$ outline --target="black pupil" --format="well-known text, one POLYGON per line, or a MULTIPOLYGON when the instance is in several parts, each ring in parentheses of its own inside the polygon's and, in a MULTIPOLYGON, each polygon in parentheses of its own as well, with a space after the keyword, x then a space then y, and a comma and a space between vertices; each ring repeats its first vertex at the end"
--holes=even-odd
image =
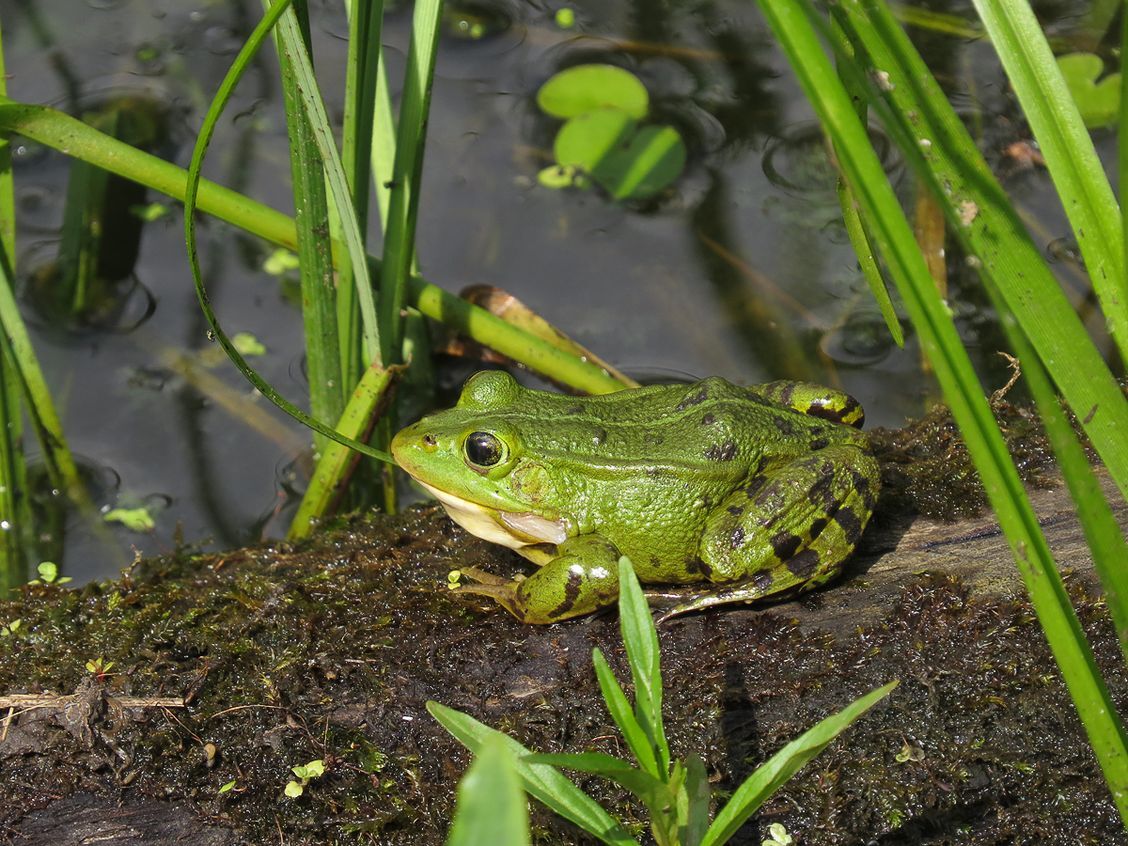
POLYGON ((478 466, 493 466, 500 461, 502 453, 501 443, 494 435, 484 432, 472 432, 465 442, 465 453, 470 462, 478 466))

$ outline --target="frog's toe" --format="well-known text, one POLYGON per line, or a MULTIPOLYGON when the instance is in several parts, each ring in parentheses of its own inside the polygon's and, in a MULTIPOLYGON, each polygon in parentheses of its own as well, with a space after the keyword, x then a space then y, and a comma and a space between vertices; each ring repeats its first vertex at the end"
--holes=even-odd
MULTIPOLYGON (((456 571, 460 576, 468 577, 480 585, 499 586, 509 584, 512 580, 504 577, 498 576, 487 571, 471 566, 461 568, 456 571)), ((475 592, 467 588, 460 586, 455 590, 464 590, 468 592, 475 592)))

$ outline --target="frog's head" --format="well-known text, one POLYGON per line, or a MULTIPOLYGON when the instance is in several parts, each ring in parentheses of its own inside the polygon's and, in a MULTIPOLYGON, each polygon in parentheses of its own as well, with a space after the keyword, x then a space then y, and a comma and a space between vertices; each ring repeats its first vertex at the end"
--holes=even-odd
POLYGON ((515 548, 540 543, 560 544, 573 532, 574 521, 551 504, 556 498, 553 477, 539 460, 527 454, 521 432, 523 396, 526 392, 508 373, 487 370, 470 377, 455 408, 435 413, 398 432, 390 447, 398 465, 441 501, 450 516, 471 533, 495 543, 515 548))

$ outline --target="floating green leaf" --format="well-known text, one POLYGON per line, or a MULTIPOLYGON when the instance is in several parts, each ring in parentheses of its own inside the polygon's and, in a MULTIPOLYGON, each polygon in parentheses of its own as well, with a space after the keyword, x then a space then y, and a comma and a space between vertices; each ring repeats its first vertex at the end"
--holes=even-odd
POLYGON ((1093 53, 1073 53, 1057 57, 1057 63, 1070 93, 1086 127, 1091 129, 1109 126, 1116 122, 1120 108, 1120 73, 1111 74, 1096 82, 1104 69, 1103 59, 1093 53))
POLYGON ((569 68, 554 75, 542 86, 537 95, 537 103, 544 112, 558 118, 567 119, 602 108, 612 108, 621 110, 631 117, 639 120, 647 114, 649 107, 649 95, 644 85, 633 73, 615 66, 603 64, 587 64, 569 68))
POLYGON ((677 179, 686 164, 686 147, 680 135, 672 126, 639 126, 628 114, 618 108, 603 108, 572 118, 560 130, 554 144, 554 152, 559 166, 577 168, 587 172, 617 200, 644 198, 659 192, 677 179))
POLYGON ((131 531, 141 533, 150 532, 155 529, 155 522, 147 509, 143 507, 137 508, 114 508, 103 515, 104 522, 119 522, 131 531))

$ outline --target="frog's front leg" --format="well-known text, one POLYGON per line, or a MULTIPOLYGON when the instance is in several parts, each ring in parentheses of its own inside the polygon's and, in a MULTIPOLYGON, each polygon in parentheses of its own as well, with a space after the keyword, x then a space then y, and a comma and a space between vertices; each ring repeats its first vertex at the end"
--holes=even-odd
POLYGON ((556 548, 557 554, 536 572, 527 578, 511 580, 491 579, 487 582, 460 586, 457 591, 490 596, 523 623, 546 624, 590 613, 617 601, 619 588, 618 571, 619 550, 611 543, 599 535, 583 535, 566 540, 556 548))
POLYGON ((699 555, 708 579, 720 586, 715 592, 698 596, 666 613, 663 617, 724 603, 747 602, 779 593, 798 593, 824 584, 838 574, 845 559, 851 554, 873 510, 880 483, 879 465, 861 443, 836 444, 769 469, 751 484, 729 495, 707 520, 699 555))

